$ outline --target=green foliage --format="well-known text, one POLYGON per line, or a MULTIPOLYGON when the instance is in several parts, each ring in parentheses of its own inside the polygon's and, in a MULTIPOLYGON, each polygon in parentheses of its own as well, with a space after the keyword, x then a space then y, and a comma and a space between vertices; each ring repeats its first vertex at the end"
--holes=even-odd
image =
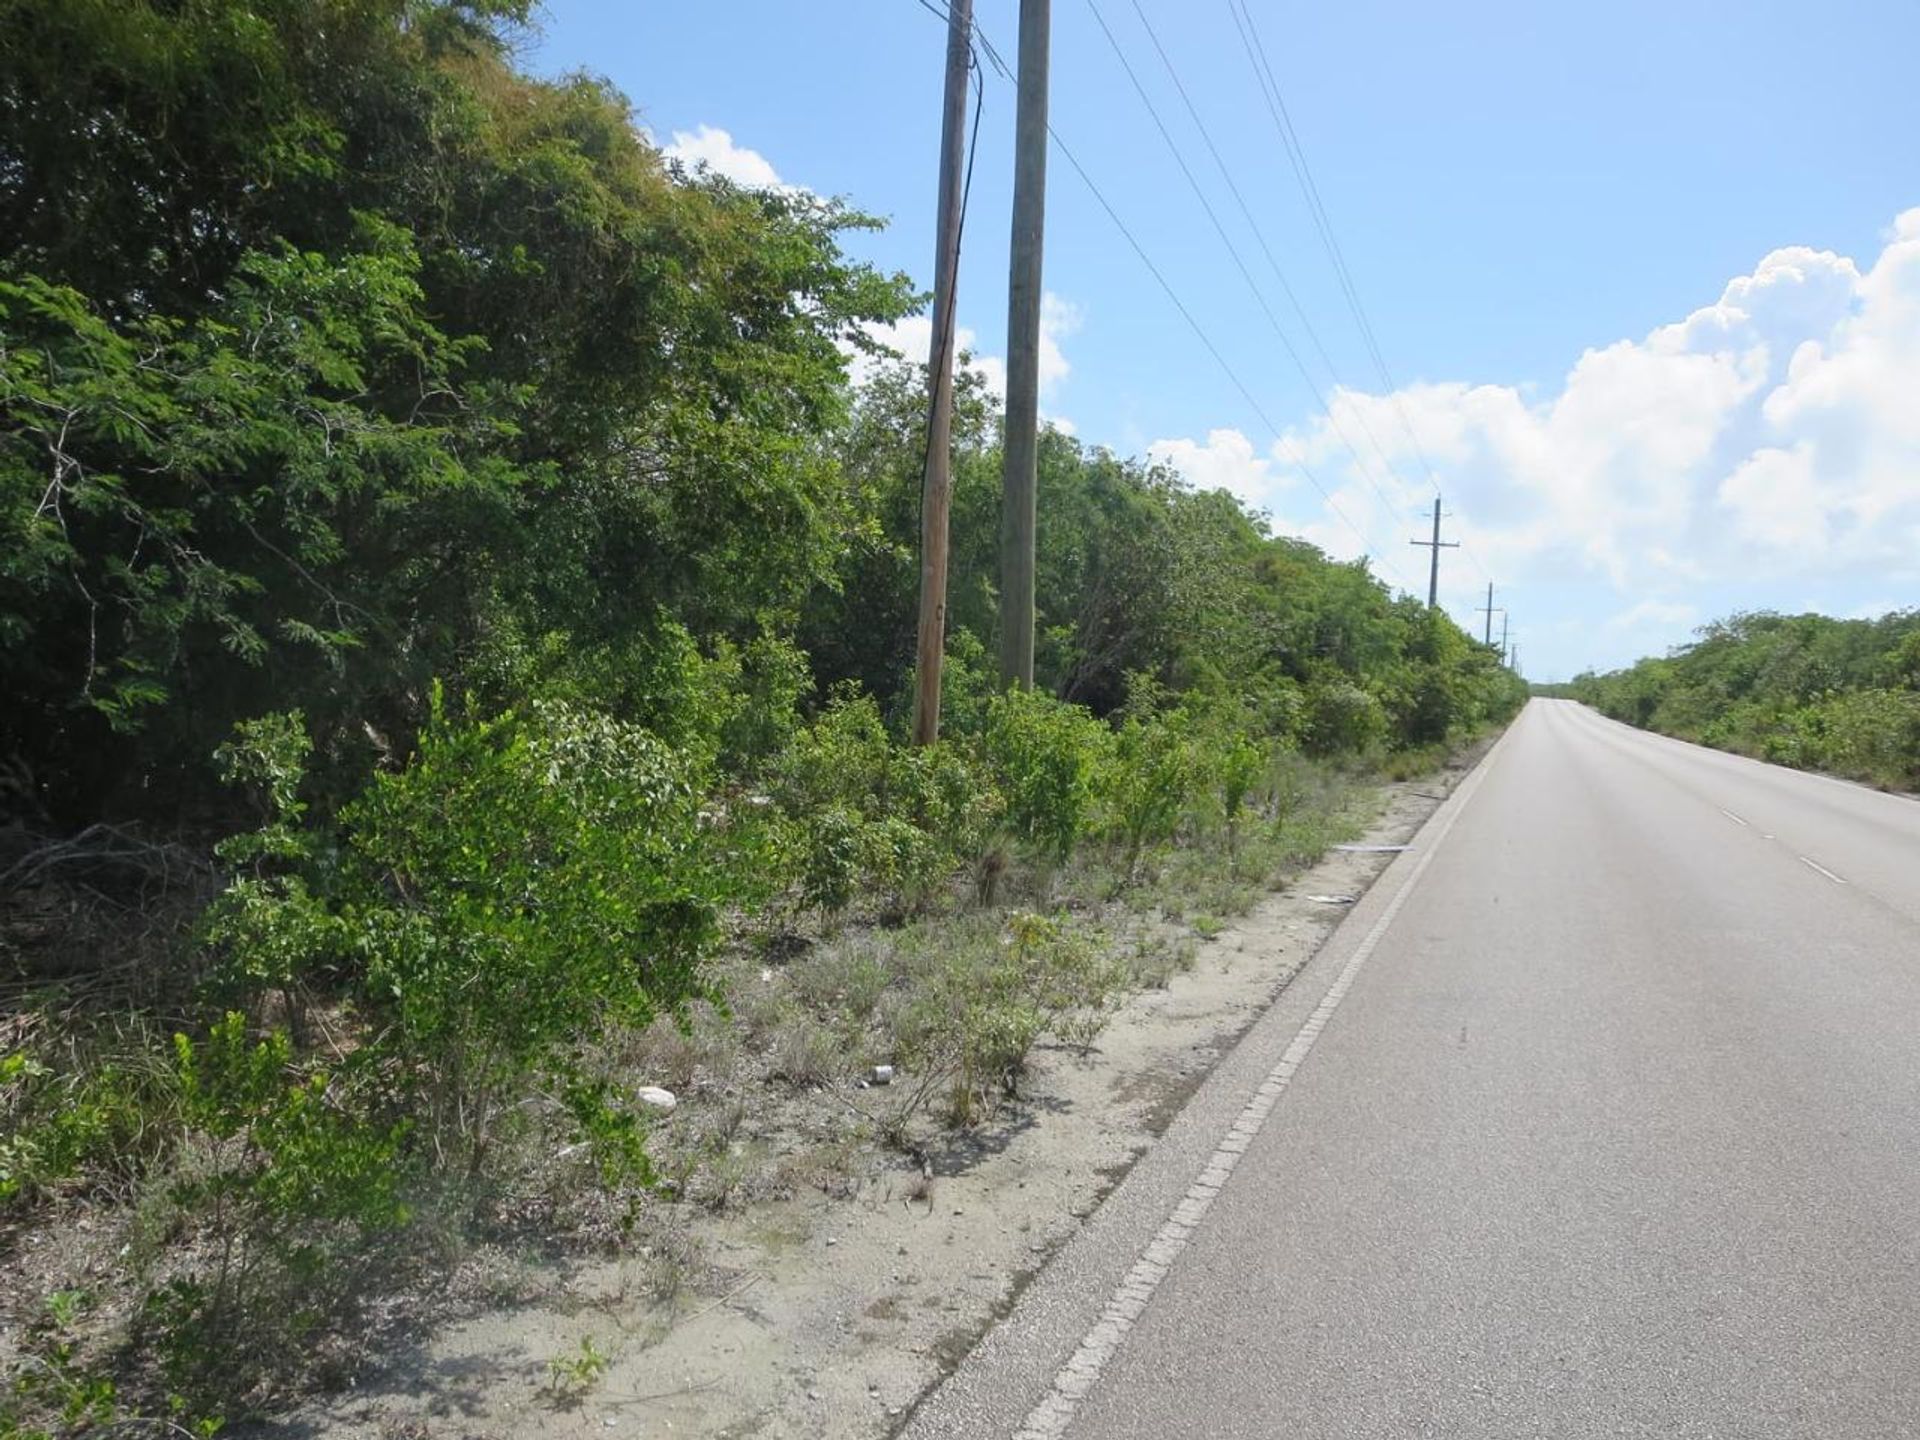
POLYGON ((0 1395, 0 1440, 54 1440, 54 1436, 93 1433, 167 1433, 195 1440, 210 1440, 225 1428, 221 1417, 196 1413, 182 1395, 169 1395, 163 1415, 142 1414, 126 1407, 113 1376, 83 1353, 82 1322, 99 1300, 89 1291, 63 1290, 46 1295, 41 1312, 25 1328, 19 1352, 23 1362, 8 1392, 0 1395))
MULTIPOLYGON (((226 954, 229 983, 282 986, 292 965, 347 979, 374 1036, 353 1058, 382 1107, 419 1124, 431 1165, 476 1175, 528 1083, 550 1083, 605 1171, 646 1175, 637 1119, 611 1087, 582 1076, 576 1060, 583 1044, 607 1025, 640 1025, 701 991, 700 962, 718 935, 718 915, 755 859, 739 830, 706 817, 690 761, 644 730, 554 701, 485 721, 456 719, 437 696, 417 756, 405 770, 382 775, 343 812, 340 854, 323 865, 309 855, 306 875, 236 878, 213 908, 207 934, 226 954)), ((298 754, 284 726, 262 724, 251 737, 274 736, 282 756, 298 754)), ((307 1114, 294 1106, 282 1139, 297 1151, 307 1114)), ((253 773, 268 763, 240 746, 233 767, 253 773)), ((272 1070, 288 1060, 259 1051, 246 1063, 272 1070)), ((298 776, 281 773, 278 784, 290 796, 298 776)), ((226 1082, 215 1094, 251 1094, 226 1082)))
POLYGON ((1873 620, 1839 620, 1816 615, 1741 614, 1703 628, 1694 643, 1612 674, 1578 676, 1566 692, 1620 720, 1778 763, 1831 772, 1889 788, 1920 789, 1920 673, 1912 662, 1920 652, 1920 612, 1908 611, 1873 620))
POLYGON ((389 1029, 389 1042, 408 1060, 405 1083, 441 1154, 462 1153, 470 1170, 479 1169, 494 1130, 530 1074, 565 1079, 572 1050, 604 1024, 641 1022, 699 992, 699 963, 717 935, 717 912, 730 896, 725 833, 705 827, 685 760, 643 730, 554 702, 486 721, 457 721, 437 701, 417 757, 405 771, 383 776, 345 811, 347 888, 340 912, 363 970, 365 1002, 389 1029))
MULTIPOLYGON (((247 1219, 291 1225, 311 1221, 344 1221, 365 1232, 391 1228, 406 1219, 396 1160, 405 1125, 376 1129, 336 1102, 331 1078, 323 1072, 296 1073, 287 1033, 273 1030, 255 1042, 249 1035, 245 1015, 230 1011, 197 1042, 180 1033, 174 1039, 182 1117, 187 1128, 215 1142, 237 1142, 219 1149, 220 1162, 206 1173, 178 1184, 176 1198, 189 1209, 211 1202, 219 1211, 240 1203, 258 1213, 247 1219)), ((258 1237, 266 1227, 232 1220, 242 1232, 258 1237)))
POLYGON ((239 718, 296 705, 310 717, 324 794, 351 795, 370 760, 406 753, 433 675, 471 688, 508 635, 590 656, 616 650, 663 612, 707 637, 740 639, 823 583, 861 521, 822 437, 847 411, 838 339, 861 320, 898 318, 907 288, 841 256, 838 236, 870 222, 827 201, 674 174, 640 136, 624 98, 588 78, 543 82, 513 68, 516 3, 434 0, 210 1, 192 6, 24 0, 10 6, 0 86, 10 97, 0 144, 0 527, 0 678, 18 703, 0 723, 0 752, 25 756, 71 816, 114 805, 166 816, 207 787, 203 761, 239 718))
POLYGON ((1206 768, 1216 781, 1222 818, 1231 830, 1237 827, 1247 801, 1267 767, 1267 755, 1260 745, 1243 733, 1215 728, 1206 768))
POLYGON ((949 1120, 970 1125, 990 1111, 1002 1096, 1014 1093, 1033 1046, 1047 1035, 1084 1049, 1093 1043, 1127 977, 1125 962, 1098 934, 1065 917, 1050 917, 1023 911, 1015 913, 982 944, 943 951, 912 1011, 902 1019, 897 1039, 901 1060, 926 1077, 946 1082, 949 1120))
POLYGON ((936 883, 980 851, 999 813, 999 797, 962 750, 949 743, 910 749, 891 740, 873 698, 843 689, 813 724, 795 732, 787 750, 773 764, 770 777, 802 903, 825 912, 843 911, 859 892, 878 892, 908 906, 925 897, 936 883))
POLYGON ((122 1059, 89 1066, 60 1069, 25 1049, 0 1056, 0 1161, 0 1212, 35 1201, 62 1189, 96 1183, 117 1188, 134 1178, 152 1150, 150 1131, 172 1107, 164 1082, 122 1059))
MULTIPOLYGON (((448 1210, 481 1197, 562 1131, 609 1187, 651 1182, 648 1127, 606 1037, 667 1029, 705 995, 722 940, 868 915, 929 936, 947 916, 910 983, 882 965, 819 966, 776 1027, 777 1068, 808 1084, 846 1072, 860 1021, 886 1026, 968 1122, 1013 1086, 1036 1043, 1090 1044, 1129 969, 1082 923, 990 908, 1000 878, 1017 894, 1167 865, 1166 897, 1224 914, 1336 832, 1335 766, 1420 754, 1513 712, 1519 683, 1455 626, 1217 493, 1051 430, 1041 440, 1038 689, 1008 691, 997 674, 999 416, 977 376, 958 382, 942 742, 901 744, 914 652, 926 407, 921 367, 885 362, 856 390, 845 353, 910 308, 910 285, 847 258, 841 239, 871 220, 797 190, 752 190, 666 162, 603 81, 537 78, 516 66, 525 0, 9 0, 0 79, 0 751, 37 827, 148 826, 201 866, 165 898, 200 915, 192 946, 155 946, 137 1001, 87 975, 10 1032, 0 1067, 0 1202, 13 1218, 62 1193, 135 1197, 144 1228, 179 1237, 123 1351, 205 1401, 351 1310, 362 1261, 429 1196, 448 1210), (971 869, 980 910, 940 904, 971 869)), ((1855 683, 1846 654, 1803 667, 1767 741, 1882 770, 1900 761, 1920 643, 1908 635, 1855 683)), ((49 1386, 26 1424, 127 1424, 116 1391, 74 1352, 43 1351, 49 1386)), ((151 904, 144 874, 105 898, 151 904)))
POLYGON ((1388 716, 1378 696, 1344 678, 1332 677, 1311 685, 1306 691, 1304 732, 1307 748, 1314 754, 1365 753, 1384 743, 1388 729, 1388 716))
POLYGON ((593 1388, 605 1373, 613 1358, 598 1346, 591 1335, 582 1337, 578 1348, 575 1352, 553 1356, 547 1364, 548 1388, 557 1397, 572 1400, 577 1399, 593 1388))
POLYGON ((1105 798, 1111 817, 1111 829, 1124 844, 1129 870, 1147 845, 1171 839, 1187 810, 1195 790, 1205 777, 1204 762, 1190 739, 1191 719, 1185 712, 1157 713, 1129 713, 1117 728, 1111 748, 1105 798))
POLYGON ((1043 692, 1014 689, 995 697, 988 710, 981 750, 1005 798, 1007 825, 1015 839, 1049 862, 1064 863, 1089 827, 1112 736, 1086 709, 1056 700, 1043 692))
MULTIPOLYGON (((344 701, 366 703, 365 686, 404 684, 410 678, 386 618, 452 602, 437 554, 504 498, 505 473, 485 452, 509 432, 502 398, 466 384, 458 374, 470 350, 426 324, 416 256, 405 233, 368 218, 357 250, 332 260, 285 249, 248 258, 217 305, 190 323, 155 318, 110 325, 81 296, 38 279, 0 280, 0 325, 11 342, 0 353, 0 513, 12 539, 0 564, 0 627, 9 635, 7 677, 54 736, 92 716, 123 736, 145 730, 149 748, 190 732, 204 757, 260 684, 335 716, 344 701), (374 373, 404 366, 413 383, 379 402, 374 373)), ((116 756, 130 744, 87 729, 116 756)), ((45 733, 17 737, 40 752, 45 733)))

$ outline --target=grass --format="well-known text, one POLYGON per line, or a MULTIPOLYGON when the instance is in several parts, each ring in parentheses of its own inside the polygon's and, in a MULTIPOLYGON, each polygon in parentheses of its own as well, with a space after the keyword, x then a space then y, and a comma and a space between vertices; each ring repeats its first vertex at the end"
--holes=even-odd
MULTIPOLYGON (((516 1134, 515 1180, 478 1207, 482 1225, 549 1245, 554 1232, 634 1258, 633 1286, 668 1322, 703 1271, 687 1237, 693 1216, 739 1212, 759 1201, 813 1195, 852 1199, 869 1179, 926 1153, 949 1128, 988 1125, 1018 1096, 1036 1045, 1088 1051, 1127 995, 1170 983, 1205 942, 1367 823, 1372 790, 1358 774, 1286 756, 1231 827, 1218 815, 1189 815, 1174 841, 1131 855, 1118 846, 1082 845, 1065 864, 1042 863, 1005 845, 908 916, 882 917, 880 904, 826 924, 815 916, 771 930, 744 924, 711 973, 708 996, 638 1029, 609 1031, 580 1067, 621 1086, 663 1085, 680 1101, 672 1113, 649 1116, 646 1143, 657 1187, 604 1193, 588 1157, 558 1145, 538 1103, 516 1134), (873 1084, 874 1066, 893 1066, 891 1084, 873 1084)), ((89 1033, 31 1007, 9 1018, 4 1053, 47 1058, 0 1076, 0 1107, 12 1169, 59 1213, 101 1222, 68 1267, 79 1275, 119 1251, 139 1265, 134 1284, 160 1287, 196 1220, 165 1200, 174 1185, 139 1185, 149 1204, 113 1203, 161 1165, 190 1181, 197 1151, 167 1145, 164 1027, 89 1033), (73 1050, 56 1056, 47 1046, 55 1033, 73 1050)), ((61 1394, 89 1381, 80 1357, 106 1355, 102 1340, 128 1313, 125 1297, 79 1318, 61 1394)), ((608 1359, 589 1335, 578 1352, 555 1357, 549 1379, 556 1397, 579 1396, 597 1380, 608 1359)), ((1422 755, 1389 766, 1396 779, 1431 771, 1441 757, 1422 755)), ((468 1243, 458 1221, 434 1242, 447 1254, 468 1243)), ((27 1317, 9 1303, 3 1318, 25 1333, 27 1317)), ((33 1294, 70 1283, 51 1269, 33 1294)))

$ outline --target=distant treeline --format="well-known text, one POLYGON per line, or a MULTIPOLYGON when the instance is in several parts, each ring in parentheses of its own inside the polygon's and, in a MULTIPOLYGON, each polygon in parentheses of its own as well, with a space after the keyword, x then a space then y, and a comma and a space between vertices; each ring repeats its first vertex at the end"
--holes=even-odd
POLYGON ((1770 761, 1840 775, 1889 788, 1920 789, 1920 611, 1908 610, 1873 620, 1842 620, 1819 615, 1740 614, 1704 627, 1694 642, 1663 658, 1647 658, 1628 668, 1604 674, 1582 674, 1566 687, 1535 687, 1535 693, 1565 693, 1627 723, 1770 761))

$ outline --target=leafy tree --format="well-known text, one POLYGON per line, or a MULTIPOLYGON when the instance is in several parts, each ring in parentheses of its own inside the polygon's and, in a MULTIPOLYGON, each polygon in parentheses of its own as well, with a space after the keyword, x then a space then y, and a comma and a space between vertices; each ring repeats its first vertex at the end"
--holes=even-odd
POLYGON ((510 46, 527 8, 514 0, 7 0, 0 72, 0 616, 5 682, 23 704, 0 736, 68 820, 137 807, 165 816, 214 796, 204 761, 235 719, 293 703, 307 710, 336 799, 369 762, 404 755, 432 675, 475 685, 525 672, 502 654, 576 655, 604 672, 665 623, 744 642, 839 576, 838 561, 861 520, 828 440, 846 416, 842 341, 863 322, 901 314, 906 286, 843 258, 836 237, 868 221, 831 202, 676 172, 639 135, 624 97, 588 76, 548 82, 515 71, 510 46))
POLYGON ((1906 611, 1871 620, 1843 620, 1812 614, 1741 613, 1704 626, 1693 643, 1619 671, 1578 676, 1570 692, 1617 719, 1776 762, 1829 771, 1902 789, 1920 786, 1920 654, 1920 612, 1906 611))

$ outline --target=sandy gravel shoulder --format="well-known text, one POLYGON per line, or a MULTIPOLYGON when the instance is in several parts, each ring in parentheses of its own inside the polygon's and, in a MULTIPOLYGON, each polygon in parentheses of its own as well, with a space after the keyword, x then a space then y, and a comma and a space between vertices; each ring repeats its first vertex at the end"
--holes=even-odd
MULTIPOLYGON (((952 1139, 918 1166, 902 1157, 877 1163, 843 1200, 815 1193, 697 1222, 705 1283, 665 1304, 650 1296, 645 1253, 534 1276, 526 1298, 440 1329, 333 1398, 248 1434, 369 1440, 512 1440, 521 1436, 876 1437, 892 1434, 916 1401, 957 1364, 1169 1123, 1210 1069, 1301 969, 1346 912, 1323 897, 1359 896, 1393 855, 1339 850, 1201 946, 1193 968, 1127 1002, 1088 1054, 1059 1046, 1038 1053, 1020 1099, 988 1125, 952 1139)), ((1362 846, 1407 842, 1478 758, 1478 748, 1433 776, 1383 786, 1362 846)))

